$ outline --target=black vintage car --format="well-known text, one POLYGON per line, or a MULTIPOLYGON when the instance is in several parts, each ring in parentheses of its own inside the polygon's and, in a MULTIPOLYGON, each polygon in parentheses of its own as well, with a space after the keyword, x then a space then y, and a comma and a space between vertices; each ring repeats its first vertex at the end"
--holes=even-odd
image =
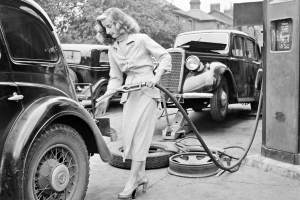
POLYGON ((71 81, 66 62, 63 57, 59 41, 47 14, 33 0, 0 0, 0 138, 0 200, 24 200, 57 199, 79 200, 85 198, 89 177, 89 156, 98 152, 104 161, 110 160, 110 153, 94 120, 88 112, 77 100, 74 86, 71 81))
MULTIPOLYGON (((225 119, 228 111, 228 104, 233 103, 250 103, 253 110, 257 109, 262 74, 261 53, 259 46, 256 40, 243 32, 232 30, 204 30, 202 31, 197 31, 182 33, 178 35, 175 41, 174 48, 169 49, 172 59, 172 72, 163 76, 162 83, 167 89, 176 95, 185 108, 192 108, 196 111, 200 111, 204 108, 209 107, 212 118, 217 121, 221 121, 225 119)), ((173 106, 170 102, 168 106, 173 106)))
POLYGON ((103 94, 106 90, 107 85, 109 77, 109 71, 110 69, 108 57, 108 46, 103 45, 83 44, 62 44, 63 53, 68 64, 74 77, 74 81, 77 85, 78 92, 84 89, 85 84, 92 84, 92 89, 93 95, 96 99, 103 94))

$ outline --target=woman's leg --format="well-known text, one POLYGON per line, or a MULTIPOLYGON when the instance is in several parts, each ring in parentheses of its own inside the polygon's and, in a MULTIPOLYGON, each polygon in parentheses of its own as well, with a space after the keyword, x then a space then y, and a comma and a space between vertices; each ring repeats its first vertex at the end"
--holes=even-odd
POLYGON ((136 161, 132 160, 130 172, 130 175, 128 180, 121 194, 128 194, 132 193, 132 192, 138 185, 138 183, 139 175, 143 166, 143 161, 136 161))
POLYGON ((146 176, 146 170, 145 172, 146 165, 146 161, 142 161, 141 167, 139 171, 138 178, 139 181, 145 178, 146 176))

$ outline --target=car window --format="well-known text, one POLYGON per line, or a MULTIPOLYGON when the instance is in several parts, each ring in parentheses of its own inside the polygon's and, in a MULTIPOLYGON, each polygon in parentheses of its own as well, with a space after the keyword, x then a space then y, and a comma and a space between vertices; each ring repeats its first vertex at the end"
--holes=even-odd
POLYGON ((214 52, 221 54, 227 54, 229 50, 229 44, 228 46, 229 40, 229 34, 224 32, 198 32, 196 33, 178 35, 175 40, 174 47, 178 47, 187 44, 191 42, 202 43, 200 42, 211 43, 216 43, 221 45, 212 45, 206 46, 207 49, 214 52))
POLYGON ((109 62, 108 56, 108 52, 106 51, 101 51, 100 56, 99 62, 109 62))
POLYGON ((245 50, 246 54, 246 57, 251 59, 255 59, 256 61, 255 50, 255 46, 254 42, 248 39, 246 39, 246 52, 245 50))
POLYGON ((235 36, 233 39, 233 45, 232 52, 233 56, 237 56, 240 57, 244 56, 244 52, 243 54, 244 51, 243 38, 238 36, 235 36))
POLYGON ((64 57, 67 63, 76 64, 80 64, 81 60, 81 55, 80 51, 67 50, 63 50, 64 57))
POLYGON ((260 48, 257 43, 255 46, 256 48, 256 52, 255 50, 256 54, 256 60, 257 60, 261 59, 261 55, 260 48))
POLYGON ((43 23, 36 17, 24 11, 18 10, 13 8, 5 7, 0 7, 0 13, 1 23, 9 49, 11 55, 14 59, 25 60, 57 61, 59 56, 58 57, 57 48, 53 40, 51 35, 49 34, 49 30, 44 23, 43 23))

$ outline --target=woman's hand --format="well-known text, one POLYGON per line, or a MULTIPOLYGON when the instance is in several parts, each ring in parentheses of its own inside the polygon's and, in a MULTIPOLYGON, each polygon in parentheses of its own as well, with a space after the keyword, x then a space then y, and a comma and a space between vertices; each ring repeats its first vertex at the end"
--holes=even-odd
POLYGON ((98 102, 97 101, 95 108, 96 106, 95 115, 96 116, 103 116, 106 112, 108 108, 109 102, 109 98, 106 98, 102 100, 98 102))
POLYGON ((151 78, 153 79, 147 82, 147 86, 151 88, 155 87, 155 85, 159 83, 162 75, 163 75, 165 71, 163 70, 158 70, 153 78, 151 78))
POLYGON ((146 82, 147 87, 154 88, 156 84, 158 84, 160 80, 160 77, 154 76, 150 81, 146 82))
POLYGON ((114 91, 110 90, 112 91, 106 91, 106 93, 102 95, 102 96, 97 99, 96 98, 96 103, 95 108, 96 108, 95 112, 95 116, 102 116, 106 113, 109 103, 110 98, 117 92, 113 90, 114 91))

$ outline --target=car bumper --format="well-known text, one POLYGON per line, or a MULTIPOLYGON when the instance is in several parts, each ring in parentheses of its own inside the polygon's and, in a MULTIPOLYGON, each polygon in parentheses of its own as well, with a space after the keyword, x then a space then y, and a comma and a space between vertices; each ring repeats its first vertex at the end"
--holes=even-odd
POLYGON ((183 93, 182 96, 183 99, 209 99, 213 97, 213 93, 198 93, 194 92, 196 93, 183 93))

